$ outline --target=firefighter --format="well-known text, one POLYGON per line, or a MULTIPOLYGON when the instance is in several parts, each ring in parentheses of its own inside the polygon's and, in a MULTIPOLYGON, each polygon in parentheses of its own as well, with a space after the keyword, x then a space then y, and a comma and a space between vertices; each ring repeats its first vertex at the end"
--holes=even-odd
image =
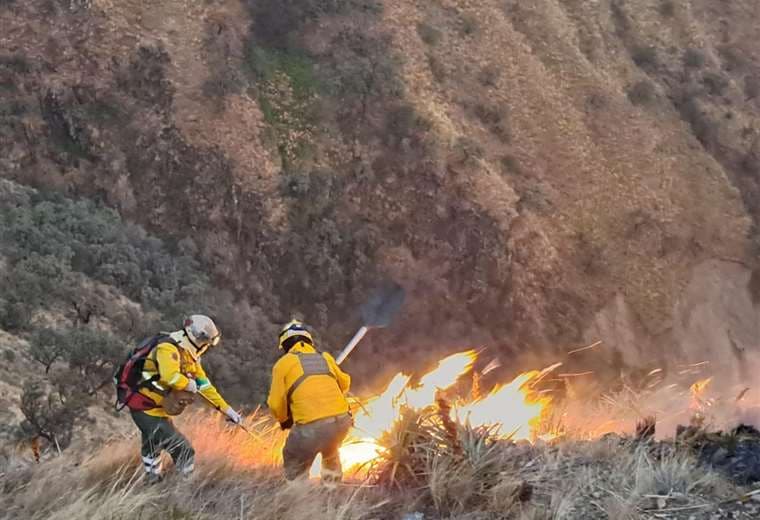
POLYGON ((312 335, 301 322, 294 320, 284 326, 279 335, 278 348, 285 352, 273 367, 271 386, 267 402, 271 412, 283 429, 290 429, 283 453, 285 477, 290 481, 307 474, 317 454, 322 454, 322 481, 335 483, 342 479, 342 471, 338 450, 353 424, 346 395, 350 385, 350 376, 341 370, 330 354, 319 352, 315 347, 312 335))
POLYGON ((132 418, 142 434, 142 459, 149 482, 161 481, 160 454, 164 449, 170 454, 179 473, 187 476, 194 470, 194 450, 186 437, 176 430, 170 417, 181 414, 184 409, 193 399, 194 394, 200 393, 233 423, 240 424, 243 419, 223 398, 209 380, 201 364, 201 357, 209 348, 218 346, 222 335, 212 319, 203 315, 193 315, 184 320, 182 330, 167 334, 162 334, 148 340, 139 347, 145 355, 134 392, 124 404, 129 407, 132 418))

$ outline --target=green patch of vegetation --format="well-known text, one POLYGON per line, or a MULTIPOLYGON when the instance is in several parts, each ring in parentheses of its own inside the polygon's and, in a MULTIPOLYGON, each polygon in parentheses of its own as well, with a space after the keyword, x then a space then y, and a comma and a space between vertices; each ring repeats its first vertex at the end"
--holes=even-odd
POLYGON ((460 23, 459 27, 460 33, 464 36, 471 36, 477 33, 480 27, 480 23, 477 17, 473 14, 463 14, 460 19, 460 23))
POLYGON ((141 228, 123 222, 116 212, 86 200, 75 201, 56 194, 45 194, 29 190, 12 188, 12 183, 5 182, 0 187, 0 242, 9 264, 7 277, 0 281, 4 301, 2 322, 10 328, 23 327, 25 313, 21 308, 43 307, 63 291, 68 293, 74 289, 76 272, 115 287, 126 295, 150 308, 166 311, 177 301, 182 301, 207 285, 208 281, 195 260, 180 251, 172 251, 160 240, 150 236, 141 228))
MULTIPOLYGON (((19 101, 15 100, 8 100, 8 101, 0 103, 0 117, 17 117, 22 115, 27 112, 27 106, 23 103, 19 101)), ((0 89, 2 89, 2 83, 0 83, 0 89)))
POLYGON ((631 56, 635 64, 644 70, 651 71, 657 68, 659 64, 659 62, 656 49, 651 46, 636 46, 632 51, 631 56))
POLYGON ((689 123, 695 136, 706 149, 713 149, 718 139, 718 126, 712 119, 701 107, 698 101, 690 96, 676 105, 681 115, 682 119, 689 123))
POLYGON ((417 23, 417 32, 420 37, 422 41, 428 45, 434 46, 440 41, 442 37, 442 32, 425 22, 417 23))
POLYGON ((697 69, 701 68, 705 65, 706 59, 704 54, 701 50, 693 48, 688 48, 684 54, 683 62, 685 67, 697 69))
POLYGON ((4 68, 18 74, 27 74, 31 72, 31 65, 26 57, 20 54, 14 54, 10 55, 0 55, 0 68, 4 68))
POLYGON ((445 82, 448 76, 445 66, 437 57, 431 54, 428 54, 427 58, 431 73, 433 77, 437 83, 441 84, 445 82))
POLYGON ((722 96, 725 92, 729 85, 728 79, 718 73, 708 72, 703 75, 702 82, 705 87, 708 94, 712 96, 722 96))
POLYGON ((480 71, 478 75, 478 79, 481 84, 486 87, 495 87, 499 78, 500 73, 498 68, 491 65, 487 65, 480 71))
POLYGON ((86 400, 77 397, 77 390, 71 386, 62 385, 57 388, 52 388, 41 381, 36 380, 25 383, 23 390, 20 407, 25 419, 21 426, 21 430, 29 437, 42 437, 55 445, 59 449, 64 449, 70 445, 75 426, 86 417, 86 400))
POLYGON ((662 16, 670 18, 674 16, 676 12, 676 3, 672 0, 662 0, 659 6, 659 11, 662 16))
POLYGON ((642 106, 650 104, 655 99, 656 91, 652 82, 648 80, 640 80, 627 89, 627 95, 632 104, 638 106, 642 106))
POLYGON ((503 168, 506 173, 517 174, 521 174, 521 168, 518 160, 513 156, 508 154, 500 157, 500 162, 503 168))
POLYGON ((511 142, 511 129, 509 119, 509 107, 484 104, 479 102, 475 104, 473 110, 476 117, 495 135, 501 140, 506 143, 511 142))
POLYGON ((313 70, 313 60, 303 52, 292 50, 270 49, 257 45, 251 41, 246 49, 246 65, 255 78, 256 82, 263 83, 274 81, 279 73, 287 76, 295 95, 299 97, 307 97, 319 91, 319 84, 313 70))
POLYGON ((760 97, 760 76, 751 74, 744 77, 744 92, 747 100, 752 100, 756 99, 760 97))
POLYGON ((249 42, 246 53, 246 67, 255 82, 260 107, 266 121, 274 130, 278 150, 286 169, 292 164, 304 161, 312 151, 313 146, 310 138, 314 130, 315 114, 318 110, 320 84, 314 73, 313 62, 305 53, 288 50, 268 49, 249 42))

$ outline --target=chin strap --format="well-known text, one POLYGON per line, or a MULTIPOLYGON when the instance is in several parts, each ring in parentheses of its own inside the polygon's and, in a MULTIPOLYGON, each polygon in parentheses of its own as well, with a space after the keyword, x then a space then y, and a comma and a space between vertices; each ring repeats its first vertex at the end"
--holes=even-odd
POLYGON ((201 357, 202 352, 198 352, 197 348, 188 335, 184 330, 171 333, 170 335, 179 345, 182 348, 190 354, 193 359, 197 361, 201 357))

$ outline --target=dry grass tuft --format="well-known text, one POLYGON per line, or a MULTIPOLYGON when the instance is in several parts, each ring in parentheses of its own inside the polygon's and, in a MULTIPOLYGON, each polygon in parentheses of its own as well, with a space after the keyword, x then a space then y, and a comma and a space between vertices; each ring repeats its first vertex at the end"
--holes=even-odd
POLYGON ((442 409, 432 407, 421 411, 404 409, 395 426, 382 438, 383 454, 370 469, 368 480, 330 488, 313 481, 284 482, 278 464, 283 435, 267 420, 255 414, 247 421, 255 435, 231 429, 215 417, 199 414, 185 419, 180 427, 192 439, 198 454, 198 468, 194 476, 185 479, 169 471, 163 483, 149 487, 142 481, 136 439, 115 441, 80 463, 69 454, 37 464, 6 460, 1 468, 0 519, 121 519, 163 518, 184 519, 238 518, 263 519, 344 519, 349 520, 399 518, 403 513, 418 511, 431 518, 507 518, 532 519, 639 518, 650 508, 716 504, 742 492, 715 473, 697 463, 691 449, 680 443, 647 442, 611 435, 596 441, 563 441, 552 444, 514 443, 496 438, 494 429, 446 423, 442 409))

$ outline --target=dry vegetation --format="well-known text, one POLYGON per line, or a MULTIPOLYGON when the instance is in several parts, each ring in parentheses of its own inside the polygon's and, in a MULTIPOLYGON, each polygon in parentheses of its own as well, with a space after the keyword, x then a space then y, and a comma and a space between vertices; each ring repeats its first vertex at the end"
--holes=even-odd
POLYGON ((603 519, 656 518, 729 518, 755 518, 760 510, 747 494, 749 489, 739 487, 699 463, 688 446, 609 436, 598 441, 532 445, 495 440, 490 429, 473 429, 438 421, 435 409, 404 415, 382 442, 386 450, 364 478, 355 476, 337 488, 328 488, 315 481, 287 483, 280 476, 277 457, 283 436, 265 419, 255 415, 247 420, 255 436, 230 428, 215 417, 198 414, 183 420, 182 428, 192 439, 199 454, 197 471, 189 480, 170 473, 163 483, 148 487, 141 479, 136 440, 113 440, 94 454, 78 457, 73 451, 35 465, 24 456, 5 454, 0 469, 0 517, 4 519, 123 519, 156 518, 191 519, 234 518, 269 519, 395 519, 416 511, 428 518, 603 519))

